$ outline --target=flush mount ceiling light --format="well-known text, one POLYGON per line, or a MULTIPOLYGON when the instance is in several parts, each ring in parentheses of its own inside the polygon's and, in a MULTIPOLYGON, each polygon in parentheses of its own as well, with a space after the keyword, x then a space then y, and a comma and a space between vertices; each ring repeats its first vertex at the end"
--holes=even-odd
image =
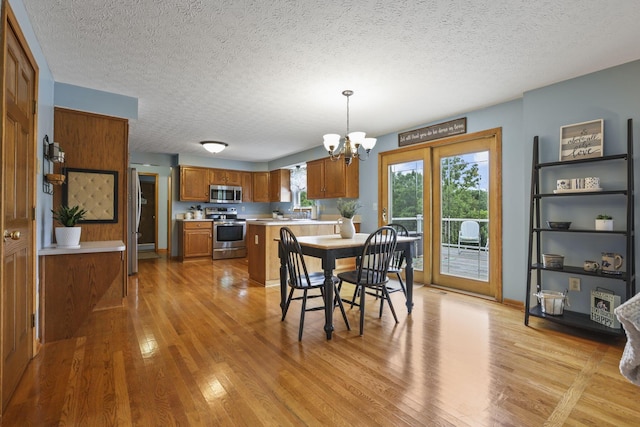
POLYGON ((332 161, 337 161, 343 155, 347 166, 351 164, 353 159, 356 158, 363 161, 367 159, 371 150, 376 145, 376 138, 365 138, 365 132, 353 132, 349 133, 349 97, 354 94, 352 90, 345 90, 341 93, 347 98, 347 127, 344 142, 340 148, 340 142, 341 136, 338 134, 327 134, 323 136, 324 140, 323 143, 326 150, 327 150, 332 161), (361 153, 358 149, 362 146, 365 152, 361 153))
POLYGON ((215 154, 219 153, 225 149, 228 145, 227 143, 216 141, 201 141, 202 146, 208 151, 215 154))

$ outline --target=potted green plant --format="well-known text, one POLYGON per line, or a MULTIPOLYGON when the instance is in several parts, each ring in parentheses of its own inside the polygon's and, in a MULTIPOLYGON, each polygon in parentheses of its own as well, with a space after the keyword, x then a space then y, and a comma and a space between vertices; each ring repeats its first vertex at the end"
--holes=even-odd
POLYGON ((50 210, 53 214, 53 219, 63 226, 61 227, 55 227, 55 234, 57 247, 62 248, 76 248, 80 246, 81 227, 76 226, 78 222, 85 218, 86 214, 86 209, 81 209, 78 205, 70 207, 66 205, 61 205, 55 210, 50 210))
POLYGON ((353 218, 357 212, 361 205, 358 200, 347 200, 339 199, 337 203, 337 208, 340 213, 341 217, 338 221, 340 228, 340 233, 342 238, 352 238, 355 234, 355 227, 353 223, 353 218))
POLYGON ((596 230, 605 231, 612 231, 613 229, 613 225, 614 221, 610 215, 604 214, 599 214, 596 218, 595 222, 595 226, 596 230))
POLYGON ((362 207, 358 200, 347 200, 339 199, 337 203, 337 207, 340 213, 341 217, 346 218, 353 218, 356 213, 360 207, 362 207))

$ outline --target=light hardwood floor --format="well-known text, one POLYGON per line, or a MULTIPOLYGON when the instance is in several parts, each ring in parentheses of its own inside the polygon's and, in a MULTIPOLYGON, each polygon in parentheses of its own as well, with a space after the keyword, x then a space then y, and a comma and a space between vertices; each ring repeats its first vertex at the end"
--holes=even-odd
POLYGON ((358 336, 358 308, 347 311, 354 330, 348 332, 336 311, 334 339, 325 340, 322 311, 307 313, 303 341, 297 342, 299 303, 293 303, 285 322, 280 321, 279 290, 252 285, 248 278, 246 260, 174 262, 141 259, 139 275, 131 277, 126 308, 94 312, 75 338, 47 344, 29 366, 3 417, 3 426, 75 425, 80 426, 127 425, 150 426, 294 425, 419 426, 557 426, 566 425, 631 426, 640 424, 640 389, 623 378, 617 369, 625 340, 588 339, 532 317, 529 328, 524 326, 522 311, 480 299, 425 287, 416 287, 414 312, 408 317, 400 293, 392 294, 401 321, 396 326, 387 308, 380 320, 374 307, 367 311, 364 336, 358 336))

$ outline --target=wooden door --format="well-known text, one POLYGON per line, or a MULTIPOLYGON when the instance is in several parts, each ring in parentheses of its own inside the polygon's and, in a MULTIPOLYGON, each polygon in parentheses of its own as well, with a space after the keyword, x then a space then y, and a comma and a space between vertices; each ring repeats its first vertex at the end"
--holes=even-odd
POLYGON ((325 198, 324 189, 325 170, 324 165, 324 160, 317 160, 315 161, 307 162, 307 199, 312 200, 321 199, 325 198))
POLYGON ((158 227, 157 218, 158 214, 157 189, 158 174, 139 173, 142 197, 141 206, 139 232, 140 233, 138 241, 139 245, 147 245, 148 247, 139 248, 139 250, 152 249, 157 252, 157 241, 158 227))
POLYGON ((2 281, 2 409, 6 406, 33 353, 33 330, 32 326, 33 300, 33 290, 35 281, 34 244, 35 176, 34 165, 35 161, 34 140, 35 118, 34 114, 37 74, 37 69, 11 11, 5 2, 8 15, 3 21, 6 36, 4 74, 5 100, 3 106, 4 126, 2 142, 2 206, 4 239, 2 255, 3 260, 2 281))
POLYGON ((422 237, 415 243, 413 259, 414 275, 414 283, 430 283, 431 271, 430 257, 424 255, 430 252, 429 242, 431 241, 430 228, 424 224, 430 224, 430 191, 421 190, 430 187, 431 177, 429 173, 423 173, 424 165, 430 164, 430 149, 416 149, 411 151, 401 150, 381 153, 379 159, 379 198, 378 221, 379 226, 395 223, 405 226, 411 235, 422 237), (412 181, 416 184, 413 188, 407 184, 412 181), (413 176, 413 180, 406 175, 413 176))
MULTIPOLYGON (((412 230, 423 237, 422 253, 418 247, 413 267, 422 264, 422 273, 415 269, 415 281, 491 297, 501 302, 502 298, 501 238, 502 234, 501 197, 501 129, 497 128, 471 134, 467 134, 402 148, 381 154, 379 164, 379 224, 413 221, 418 225, 412 230), (485 197, 488 201, 488 218, 483 222, 474 214, 475 221, 484 223, 486 234, 482 236, 481 244, 468 247, 457 242, 458 228, 450 225, 468 218, 453 218, 446 212, 453 212, 451 205, 478 206, 485 197), (391 205, 393 189, 392 174, 404 175, 417 170, 424 170, 414 175, 416 179, 422 179, 422 215, 395 212, 391 205), (488 178, 488 186, 485 192, 477 185, 488 178), (419 169, 409 165, 418 161, 424 163, 419 169), (448 194, 455 194, 457 203, 451 203, 448 194), (455 157, 454 168, 445 162, 455 157), (474 162, 466 162, 466 154, 473 158, 474 162), (470 203, 471 199, 478 200, 476 204, 470 203), (394 165, 403 166, 394 171, 394 165), (447 174, 447 169, 457 172, 447 174), (477 275, 471 277, 470 271, 477 275)), ((462 209, 462 216, 466 215, 467 210, 462 209)))
POLYGON ((443 286, 499 299, 498 280, 489 280, 495 277, 495 268, 492 275, 491 261, 499 247, 498 240, 494 228, 499 222, 499 209, 496 209, 498 189, 497 173, 498 169, 494 164, 497 157, 497 137, 493 135, 483 137, 466 140, 451 144, 434 147, 432 152, 433 212, 432 234, 434 241, 432 254, 433 276, 433 283, 443 286), (473 231, 472 235, 465 236, 463 223, 472 225, 473 231), (488 240, 495 242, 489 252, 488 240))

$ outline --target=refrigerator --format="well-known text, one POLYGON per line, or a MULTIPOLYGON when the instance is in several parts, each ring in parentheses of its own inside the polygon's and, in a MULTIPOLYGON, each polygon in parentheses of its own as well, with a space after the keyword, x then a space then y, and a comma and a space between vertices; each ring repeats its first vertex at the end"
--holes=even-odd
POLYGON ((127 233, 128 275, 136 274, 138 271, 138 247, 139 231, 141 208, 141 189, 138 174, 136 168, 129 168, 128 177, 128 202, 127 225, 127 233))

